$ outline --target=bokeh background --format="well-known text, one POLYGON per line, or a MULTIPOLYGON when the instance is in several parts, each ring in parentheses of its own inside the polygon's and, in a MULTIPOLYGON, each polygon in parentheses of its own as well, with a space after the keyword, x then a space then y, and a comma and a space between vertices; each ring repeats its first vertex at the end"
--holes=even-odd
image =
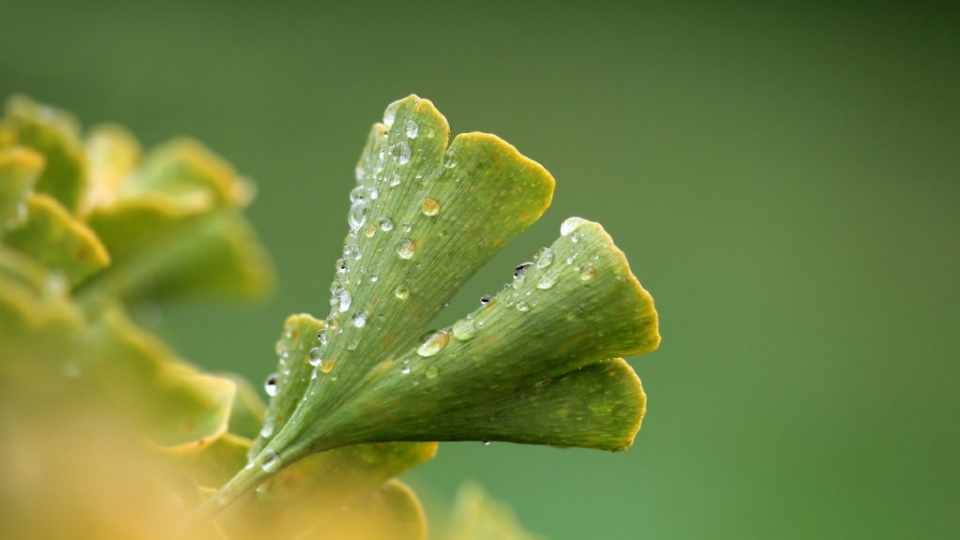
POLYGON ((443 444, 436 460, 409 474, 437 525, 457 486, 471 478, 510 503, 528 528, 554 538, 959 538, 960 528, 960 10, 947 3, 718 3, 709 7, 676 3, 469 3, 361 2, 339 7, 320 2, 52 2, 5 0, 0 4, 0 98, 18 91, 76 112, 85 125, 119 120, 151 146, 180 133, 198 137, 258 182, 260 195, 249 213, 276 261, 280 286, 271 301, 254 306, 183 304, 165 312, 160 330, 184 356, 208 368, 235 370, 258 382, 276 365, 272 347, 287 313, 326 314, 329 284, 343 237, 354 166, 369 128, 389 102, 414 92, 435 102, 456 131, 494 132, 546 166, 558 180, 554 204, 540 222, 513 243, 469 284, 437 323, 449 323, 511 277, 511 268, 557 237, 560 221, 573 214, 599 221, 608 229, 657 303, 664 343, 656 353, 631 359, 649 395, 649 412, 633 448, 620 454, 509 445, 443 444))

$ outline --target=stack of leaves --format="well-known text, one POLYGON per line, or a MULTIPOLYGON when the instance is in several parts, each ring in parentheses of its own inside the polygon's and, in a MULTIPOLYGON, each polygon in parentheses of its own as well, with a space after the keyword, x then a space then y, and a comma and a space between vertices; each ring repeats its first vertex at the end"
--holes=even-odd
MULTIPOLYGON (((656 311, 619 251, 599 225, 575 217, 564 221, 559 240, 516 268, 513 282, 449 328, 425 329, 466 280, 545 211, 555 184, 549 173, 494 135, 462 134, 448 144, 449 126, 429 101, 412 96, 391 105, 371 133, 357 169, 342 260, 335 265, 329 316, 294 315, 287 319, 277 349, 279 368, 266 382, 269 405, 242 379, 207 375, 190 366, 126 314, 133 308, 191 295, 257 297, 268 291, 273 277, 268 260, 241 212, 253 192, 228 164, 195 141, 174 141, 141 157, 137 141, 119 126, 96 128, 84 136, 70 115, 20 98, 10 99, 0 130, 0 326, 0 458, 15 464, 19 474, 0 479, 0 522, 16 538, 68 537, 129 538, 425 538, 427 528, 416 495, 394 477, 433 456, 440 440, 500 441, 619 450, 631 445, 645 410, 645 397, 635 373, 620 356, 647 353, 659 345, 656 311)), ((490 524, 484 504, 470 504, 453 538, 483 537, 490 524)))

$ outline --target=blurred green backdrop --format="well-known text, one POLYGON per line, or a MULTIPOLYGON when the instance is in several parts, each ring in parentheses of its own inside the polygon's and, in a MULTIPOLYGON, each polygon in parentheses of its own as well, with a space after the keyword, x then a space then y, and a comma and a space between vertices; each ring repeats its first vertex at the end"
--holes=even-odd
POLYGON ((346 227, 347 196, 366 132, 389 102, 413 92, 433 100, 457 131, 495 132, 549 169, 559 181, 552 209, 469 284, 438 323, 450 322, 510 278, 512 267, 555 238, 562 219, 575 214, 602 222, 629 257, 635 272, 657 301, 664 340, 660 351, 631 360, 649 393, 649 413, 633 449, 620 454, 507 445, 443 444, 437 459, 407 477, 421 492, 436 523, 457 485, 473 477, 513 506, 526 526, 554 538, 960 538, 960 87, 960 14, 955 6, 918 3, 802 6, 773 3, 712 5, 488 2, 442 6, 407 2, 365 2, 356 4, 227 2, 97 3, 5 0, 0 6, 0 97, 18 91, 74 111, 86 125, 111 120, 128 125, 148 146, 180 133, 198 137, 259 183, 260 195, 250 213, 279 268, 279 291, 269 303, 251 307, 184 305, 166 313, 160 329, 186 357, 209 368, 236 370, 259 382, 274 367, 273 345, 286 314, 303 311, 326 314, 329 282, 346 227))

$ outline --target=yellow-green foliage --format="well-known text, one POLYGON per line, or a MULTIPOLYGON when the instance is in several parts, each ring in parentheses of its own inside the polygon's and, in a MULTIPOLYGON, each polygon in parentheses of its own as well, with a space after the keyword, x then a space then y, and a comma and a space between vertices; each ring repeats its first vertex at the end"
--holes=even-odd
MULTIPOLYGON (((242 212, 254 190, 227 162, 196 141, 176 140, 142 155, 138 141, 120 126, 101 126, 84 133, 70 114, 18 97, 10 99, 0 129, 0 459, 14 471, 0 476, 0 516, 5 538, 425 538, 426 524, 415 494, 393 477, 433 457, 439 440, 491 440, 621 450, 631 445, 645 410, 645 397, 634 371, 618 356, 648 352, 659 344, 656 312, 619 251, 599 225, 575 218, 565 221, 558 241, 521 268, 507 289, 451 327, 423 334, 429 322, 463 283, 510 240, 539 218, 550 202, 555 182, 547 171, 495 136, 473 133, 449 140, 449 126, 430 102, 413 96, 389 106, 383 123, 375 124, 358 166, 344 254, 334 278, 331 314, 323 320, 307 314, 290 316, 283 327, 268 405, 242 378, 204 374, 130 319, 127 307, 144 300, 162 303, 181 296, 261 297, 269 292, 274 277, 269 259, 242 212)), ((451 538, 488 538, 491 531, 528 539, 505 513, 473 491, 464 493, 451 538)))

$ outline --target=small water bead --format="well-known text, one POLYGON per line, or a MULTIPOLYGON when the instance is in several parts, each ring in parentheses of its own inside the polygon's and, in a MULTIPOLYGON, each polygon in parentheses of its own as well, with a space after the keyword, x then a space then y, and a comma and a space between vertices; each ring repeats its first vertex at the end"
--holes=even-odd
POLYGON ((364 199, 365 195, 365 190, 364 186, 357 186, 350 192, 349 196, 351 204, 358 202, 364 199))
POLYGON ((395 187, 401 184, 401 178, 399 174, 397 173, 393 173, 390 180, 389 185, 391 187, 395 187))
POLYGON ((526 262, 519 265, 515 268, 514 274, 514 278, 519 278, 530 268, 535 264, 530 262, 526 262))
POLYGON ((411 151, 409 145, 405 142, 402 141, 391 146, 391 156, 395 158, 400 165, 403 165, 410 161, 411 151))
POLYGON ((484 441, 482 443, 484 446, 488 446, 492 443, 489 441, 484 441))
POLYGON ((385 232, 388 232, 394 229, 394 224, 392 220, 388 217, 383 217, 378 220, 378 224, 381 230, 385 232))
POLYGON ((364 231, 365 236, 368 238, 372 238, 375 234, 377 230, 377 226, 373 224, 369 224, 364 231))
POLYGON ((431 365, 425 370, 425 374, 426 378, 431 379, 436 378, 439 374, 439 370, 437 366, 431 365))
POLYGON ((379 195, 379 190, 375 187, 371 187, 368 193, 370 200, 374 200, 378 199, 379 195))
POLYGON ((278 471, 282 465, 282 461, 279 455, 274 450, 266 450, 264 453, 264 459, 261 466, 264 472, 272 473, 278 471))
POLYGON ((323 346, 327 345, 328 339, 327 334, 327 330, 328 329, 324 328, 318 331, 318 333, 317 338, 319 343, 323 346))
POLYGON ((355 169, 355 177, 358 182, 362 181, 365 171, 364 167, 363 166, 358 164, 355 169))
POLYGON ((322 364, 322 347, 313 347, 308 353, 308 360, 309 364, 315 367, 322 364))
POLYGON ((348 344, 347 349, 351 351, 355 350, 359 347, 360 340, 359 338, 355 338, 348 344))
POLYGON ((352 296, 348 290, 341 288, 335 292, 331 300, 331 304, 337 308, 339 312, 344 312, 348 310, 352 302, 352 296))
POLYGON ((276 396, 278 392, 278 385, 277 381, 278 375, 277 373, 273 373, 268 376, 265 381, 265 390, 267 394, 271 397, 276 396))
POLYGON ((401 369, 401 373, 407 375, 405 374, 409 374, 411 372, 411 368, 408 366, 403 366, 401 369))
POLYGON ((553 261, 554 255, 552 249, 545 247, 539 250, 534 256, 534 260, 539 268, 545 268, 551 265, 553 261))
POLYGON ((434 216, 438 214, 440 210, 440 203, 435 199, 431 197, 428 197, 423 200, 422 205, 422 210, 425 215, 430 216, 434 216))
POLYGON ((458 321, 453 325, 452 332, 455 338, 461 341, 468 341, 476 337, 476 327, 472 321, 464 319, 458 321))
POLYGON ((481 297, 480 301, 481 305, 485 306, 489 304, 491 300, 490 294, 486 294, 481 297))
POLYGON ((458 157, 454 151, 450 150, 451 151, 446 152, 444 162, 443 164, 446 169, 450 169, 454 168, 458 165, 459 161, 458 157))
POLYGON ((522 312, 526 312, 529 311, 530 307, 528 303, 524 301, 520 301, 516 306, 518 310, 522 312))
POLYGON ((561 226, 561 235, 566 236, 578 229, 582 225, 587 221, 583 219, 578 217, 571 217, 564 221, 561 226))
POLYGON ((584 265, 580 270, 580 278, 585 281, 591 279, 595 277, 597 273, 596 269, 590 265, 584 265))
POLYGON ((348 222, 352 231, 357 231, 363 226, 366 220, 367 206, 367 201, 360 199, 351 206, 348 216, 348 222))
POLYGON ((371 274, 370 279, 369 277, 370 282, 375 283, 379 280, 379 278, 378 274, 371 274))
POLYGON ((418 135, 419 131, 419 124, 413 120, 408 120, 406 123, 406 133, 407 137, 411 139, 415 139, 418 135))
MULTIPOLYGON (((361 258, 361 251, 358 244, 351 242, 344 246, 344 250, 343 253, 344 259, 348 260, 350 259, 357 260, 361 258)), ((343 268, 346 270, 346 267, 343 268)))
POLYGON ((353 323, 356 328, 361 328, 366 325, 368 314, 366 311, 361 311, 354 312, 353 319, 353 323))
POLYGON ((383 123, 388 129, 392 126, 394 122, 396 117, 397 111, 402 100, 398 100, 388 105, 384 112, 383 123))
POLYGON ((337 362, 335 358, 332 360, 326 361, 319 367, 319 371, 323 373, 328 374, 333 370, 337 362))
POLYGON ((335 267, 337 271, 344 271, 348 268, 347 267, 346 259, 342 258, 337 260, 335 267))
POLYGON ((396 243, 396 253, 403 259, 409 260, 413 257, 416 251, 416 246, 414 241, 408 238, 403 238, 396 243))
POLYGON ((422 357, 431 357, 437 354, 446 346, 449 341, 449 334, 445 331, 440 330, 427 335, 417 350, 417 354, 422 357))
POLYGON ((413 223, 410 221, 404 221, 401 223, 402 229, 403 227, 404 232, 411 232, 413 227, 413 223))
POLYGON ((274 418, 272 416, 268 416, 264 421, 264 422, 259 433, 262 438, 268 438, 272 436, 274 432, 275 426, 274 418))
POLYGON ((545 272, 538 281, 536 287, 543 290, 549 289, 554 286, 557 281, 559 276, 556 272, 545 272))
POLYGON ((395 295, 398 299, 402 300, 406 300, 409 296, 410 292, 408 286, 401 284, 396 287, 395 291, 395 295))
POLYGON ((571 256, 566 259, 566 264, 569 265, 573 264, 575 257, 576 256, 571 256))

